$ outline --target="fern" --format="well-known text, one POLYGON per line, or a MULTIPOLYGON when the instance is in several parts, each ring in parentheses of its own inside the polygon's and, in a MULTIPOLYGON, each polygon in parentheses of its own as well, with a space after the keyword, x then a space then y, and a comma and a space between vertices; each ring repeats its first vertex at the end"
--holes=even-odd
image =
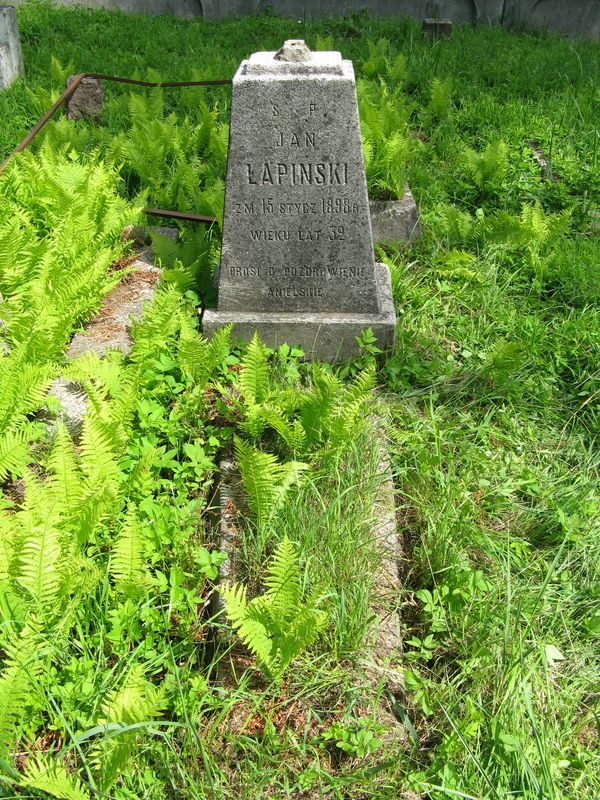
POLYGON ((274 404, 265 403, 260 405, 254 405, 248 409, 246 420, 240 426, 243 430, 251 434, 254 438, 258 438, 266 428, 273 428, 281 438, 290 452, 294 454, 301 453, 305 450, 307 436, 300 420, 289 420, 281 408, 274 404))
POLYGON ((452 204, 441 203, 436 205, 427 217, 427 222, 431 225, 437 236, 443 239, 448 246, 459 246, 470 242, 475 229, 475 221, 469 213, 461 210, 452 204))
POLYGON ((0 677, 0 755, 4 760, 8 760, 13 742, 29 690, 29 680, 26 672, 19 663, 12 662, 4 659, 5 666, 0 677))
POLYGON ((123 200, 118 194, 118 178, 115 171, 103 164, 84 163, 55 152, 44 143, 38 156, 25 153, 3 178, 0 188, 1 205, 7 200, 14 207, 12 218, 0 224, 0 265, 8 265, 7 271, 0 269, 0 291, 4 296, 2 317, 6 320, 6 334, 12 346, 22 345, 29 361, 39 363, 50 362, 61 354, 77 324, 97 308, 103 295, 118 281, 118 275, 109 275, 109 268, 122 252, 125 245, 119 238, 120 231, 139 214, 140 206, 123 200))
POLYGON ((386 199, 404 196, 408 164, 415 148, 420 146, 408 136, 408 125, 411 111, 400 91, 391 89, 385 84, 360 81, 357 86, 360 106, 363 151, 368 182, 374 196, 380 196, 386 199))
POLYGON ((489 193, 500 189, 508 170, 508 147, 502 139, 488 144, 481 154, 471 149, 465 151, 465 159, 467 170, 478 189, 482 192, 489 193))
POLYGON ((298 568, 296 547, 286 536, 275 551, 265 578, 266 591, 263 598, 264 601, 283 624, 288 624, 296 615, 303 592, 300 572, 298 568))
POLYGON ((61 800, 90 800, 90 794, 79 779, 74 775, 68 773, 64 764, 48 755, 39 755, 35 758, 28 759, 20 785, 25 788, 29 788, 43 792, 61 800))
POLYGON ((259 403, 263 401, 269 391, 269 373, 266 350, 260 341, 258 334, 255 332, 242 360, 239 381, 240 388, 247 403, 259 403))
POLYGON ((308 466, 303 463, 294 461, 282 463, 272 454, 256 449, 246 442, 236 437, 235 442, 235 448, 236 458, 248 500, 248 505, 253 513, 259 528, 265 526, 280 507, 292 485, 300 483, 302 471, 308 466))
MULTIPOLYGON (((154 720, 159 716, 164 706, 164 696, 162 691, 146 681, 140 667, 134 667, 119 690, 111 691, 102 707, 103 716, 98 720, 99 724, 119 724, 124 727, 154 720)), ((102 772, 102 785, 105 791, 112 786, 118 774, 126 765, 136 744, 136 731, 126 731, 99 743, 94 750, 94 759, 102 772)))
MULTIPOLYGON (((312 382, 308 388, 301 388, 296 385, 287 385, 283 388, 271 379, 266 351, 256 335, 243 357, 239 376, 233 378, 234 389, 229 390, 218 383, 217 387, 235 411, 236 423, 244 433, 256 441, 270 429, 276 433, 281 446, 296 458, 305 459, 310 453, 321 459, 336 452, 341 453, 353 440, 357 431, 362 427, 375 382, 375 371, 373 365, 361 371, 351 383, 346 385, 329 367, 312 364, 312 382)), ((248 473, 250 504, 253 511, 257 514, 257 502, 255 495, 266 499, 270 506, 276 493, 274 487, 271 493, 266 485, 257 486, 253 470, 264 477, 264 484, 278 480, 276 475, 270 475, 270 467, 276 472, 279 468, 276 458, 267 453, 250 449, 253 458, 246 464, 246 453, 242 454, 248 473)), ((270 517, 261 510, 259 516, 270 517)))
POLYGON ((10 754, 28 697, 38 676, 39 668, 39 625, 36 619, 32 618, 19 634, 8 637, 4 636, 3 647, 5 653, 2 672, 0 676, 0 757, 10 762, 10 754))
POLYGON ((159 290, 155 295, 152 304, 145 308, 142 319, 132 324, 132 335, 134 343, 129 355, 130 359, 137 364, 141 364, 147 360, 152 360, 156 353, 179 334, 181 323, 181 312, 180 307, 181 297, 180 293, 176 288, 171 286, 159 290))
POLYGON ((431 85, 429 109, 432 116, 435 120, 440 120, 448 116, 451 108, 452 100, 452 78, 447 78, 443 80, 436 77, 433 80, 431 85))
POLYGON ((178 350, 179 362, 184 373, 200 388, 204 388, 212 378, 222 370, 225 360, 231 349, 231 325, 219 329, 209 342, 184 318, 182 324, 178 350))
POLYGON ((130 505, 114 545, 110 566, 110 571, 117 589, 125 594, 130 595, 136 594, 142 589, 144 582, 143 568, 144 558, 143 549, 144 545, 139 518, 135 507, 130 505))
POLYGON ((18 582, 31 596, 36 605, 48 611, 53 607, 60 587, 61 533, 57 526, 58 516, 57 510, 44 503, 39 504, 34 502, 33 497, 45 498, 46 493, 36 477, 29 473, 26 477, 26 506, 18 516, 24 531, 24 536, 21 554, 18 582))
POLYGON ((18 430, 14 432, 8 431, 0 435, 0 482, 4 481, 9 475, 21 475, 28 461, 28 444, 26 430, 18 430))
POLYGON ((271 680, 278 682, 287 668, 297 656, 313 642, 324 628, 327 617, 318 607, 316 598, 304 596, 301 573, 296 546, 285 536, 277 546, 273 557, 267 568, 265 581, 266 589, 264 594, 247 602, 246 586, 226 584, 221 591, 228 619, 244 643, 256 657, 259 666, 271 680))
POLYGON ((501 338, 494 345, 487 354, 479 374, 483 378, 491 382, 495 388, 504 394, 508 394, 512 391, 518 389, 518 377, 526 362, 526 354, 521 342, 509 342, 501 338))
POLYGON ((313 365, 313 389, 308 394, 302 408, 301 417, 303 426, 305 430, 308 442, 316 444, 322 444, 327 440, 330 429, 330 422, 335 413, 339 398, 343 390, 343 385, 341 380, 321 366, 313 365))
POLYGON ((61 423, 57 423, 53 446, 46 467, 48 475, 44 486, 48 491, 54 509, 64 523, 68 525, 69 521, 78 513, 83 493, 83 476, 77 458, 72 440, 65 425, 61 423))

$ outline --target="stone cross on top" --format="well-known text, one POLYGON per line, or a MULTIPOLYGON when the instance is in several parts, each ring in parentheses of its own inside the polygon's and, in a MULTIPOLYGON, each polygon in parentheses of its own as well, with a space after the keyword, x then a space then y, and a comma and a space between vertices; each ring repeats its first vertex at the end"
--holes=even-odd
POLYGON ((218 310, 204 312, 203 326, 207 336, 226 323, 234 322, 234 335, 248 340, 256 329, 265 343, 274 347, 284 342, 301 345, 307 356, 336 361, 357 354, 356 336, 371 327, 383 349, 392 345, 396 321, 387 266, 375 263, 353 67, 339 52, 311 52, 302 40, 289 40, 278 52, 257 52, 241 64, 233 80, 230 138, 219 285, 218 310))

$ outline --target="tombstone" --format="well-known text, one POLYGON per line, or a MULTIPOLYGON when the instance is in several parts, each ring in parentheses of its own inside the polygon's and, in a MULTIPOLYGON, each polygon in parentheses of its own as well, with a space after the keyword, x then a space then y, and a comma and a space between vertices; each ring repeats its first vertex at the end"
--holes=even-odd
POLYGON ((443 38, 451 38, 453 33, 453 24, 451 20, 447 19, 441 19, 427 18, 422 20, 422 31, 425 36, 432 40, 443 38))
MULTIPOLYGON (((103 82, 99 79, 88 77, 84 77, 72 95, 67 100, 65 106, 68 119, 77 120, 88 118, 99 120, 103 112, 104 98, 103 82)), ((70 86, 77 76, 70 76, 67 81, 67 88, 70 86)))
POLYGON ((0 91, 6 89, 20 77, 24 75, 24 67, 15 7, 6 5, 0 5, 0 91))
POLYGON ((256 330, 267 345, 274 347, 284 342, 302 347, 307 357, 336 361, 354 356, 358 350, 356 339, 367 327, 372 329, 382 350, 392 346, 396 322, 389 271, 386 265, 375 263, 353 68, 338 52, 310 52, 302 41, 290 40, 277 52, 257 52, 241 63, 233 82, 222 252, 218 283, 218 310, 204 312, 203 327, 208 337, 225 324, 234 323, 234 337, 248 340, 256 330))

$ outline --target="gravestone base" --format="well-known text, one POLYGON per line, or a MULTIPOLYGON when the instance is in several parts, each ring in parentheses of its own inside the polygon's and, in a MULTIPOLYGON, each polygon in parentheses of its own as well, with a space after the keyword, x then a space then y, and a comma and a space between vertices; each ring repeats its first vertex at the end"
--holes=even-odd
POLYGON ((378 262, 375 266, 376 289, 380 313, 362 314, 300 311, 281 313, 275 312, 205 311, 203 318, 203 332, 210 339, 219 328, 234 323, 233 336, 249 342, 256 330, 263 343, 274 348, 285 343, 302 347, 306 358, 334 362, 354 358, 360 353, 356 339, 366 328, 371 328, 377 339, 378 347, 385 352, 394 345, 396 318, 393 301, 390 274, 387 265, 378 262))

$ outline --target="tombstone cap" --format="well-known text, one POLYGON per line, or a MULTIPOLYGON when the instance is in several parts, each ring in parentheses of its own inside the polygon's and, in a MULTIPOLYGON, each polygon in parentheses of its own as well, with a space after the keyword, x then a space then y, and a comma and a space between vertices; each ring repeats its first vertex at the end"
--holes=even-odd
POLYGON ((282 48, 275 54, 274 59, 282 61, 295 62, 300 62, 309 61, 312 55, 304 40, 298 39, 294 39, 290 40, 286 40, 282 48))

